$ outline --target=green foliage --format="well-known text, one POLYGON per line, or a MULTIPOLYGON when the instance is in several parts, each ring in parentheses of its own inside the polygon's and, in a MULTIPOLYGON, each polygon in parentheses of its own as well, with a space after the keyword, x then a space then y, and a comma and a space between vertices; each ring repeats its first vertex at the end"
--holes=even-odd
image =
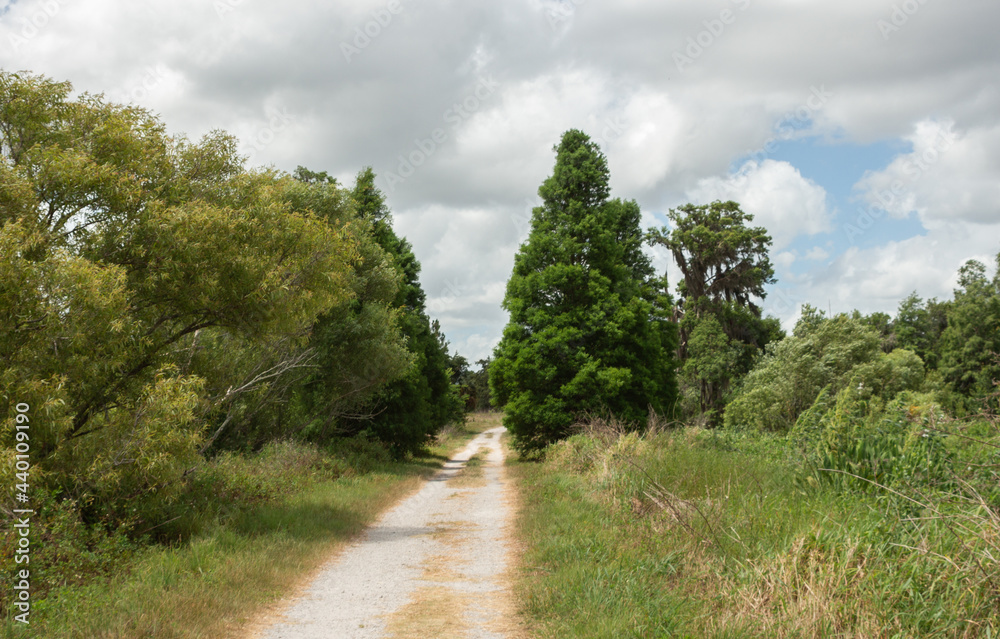
MULTIPOLYGON (((429 387, 427 416, 419 437, 402 436, 400 446, 408 451, 454 411, 440 347, 424 315, 422 329, 403 330, 406 304, 422 303, 413 257, 404 241, 393 239, 393 252, 382 248, 378 238, 392 236, 385 215, 357 210, 353 197, 327 175, 300 169, 298 179, 269 170, 246 170, 233 137, 215 131, 196 143, 166 134, 164 125, 151 113, 86 94, 72 99, 70 85, 27 74, 0 73, 0 393, 0 445, 3 459, 12 456, 14 404, 30 404, 33 482, 77 503, 85 519, 136 532, 159 524, 190 495, 188 481, 208 448, 257 448, 274 439, 294 436, 328 440, 331 418, 369 406, 383 385, 410 372, 418 358, 411 350, 417 332, 425 339, 419 348, 432 349, 411 383, 429 387)), ((387 421, 380 435, 389 442, 395 435, 387 421)))
POLYGON ((940 357, 940 338, 947 324, 947 315, 951 302, 939 302, 935 299, 924 301, 914 292, 898 304, 897 314, 892 323, 892 330, 896 347, 912 350, 924 360, 930 370, 937 369, 940 357))
POLYGON ((804 455, 804 481, 811 486, 828 485, 840 491, 875 493, 886 487, 896 489, 931 488, 941 490, 953 487, 954 475, 951 453, 946 446, 940 429, 945 416, 938 405, 927 403, 927 397, 908 392, 901 393, 886 405, 878 397, 866 399, 867 393, 848 386, 831 398, 827 388, 821 392, 813 406, 801 415, 789 435, 804 455))
POLYGON ((886 354, 881 351, 881 337, 877 332, 857 319, 842 314, 826 320, 821 313, 807 306, 793 334, 770 348, 757 366, 747 376, 740 391, 726 409, 725 426, 735 428, 748 427, 760 430, 783 431, 792 427, 799 415, 814 404, 820 391, 826 387, 833 396, 846 386, 859 389, 865 398, 873 396, 888 400, 901 390, 918 390, 924 379, 923 363, 912 352, 899 350, 886 354))
MULTIPOLYGON (((940 369, 944 379, 955 391, 969 398, 983 399, 995 392, 994 386, 1000 379, 1000 271, 991 279, 987 278, 985 265, 971 259, 959 270, 959 286, 948 311, 948 325, 941 334, 940 345, 941 352, 940 369)), ((998 407, 995 402, 991 406, 995 411, 998 407)), ((1000 253, 996 261, 1000 267, 1000 253)))
POLYGON ((800 453, 781 438, 767 433, 688 429, 643 436, 585 431, 549 448, 544 463, 515 463, 510 470, 521 479, 523 505, 519 525, 527 564, 537 568, 520 576, 528 615, 545 636, 603 637, 652 636, 772 637, 984 636, 983 629, 1000 625, 995 561, 1000 529, 998 511, 968 495, 943 493, 935 477, 947 477, 952 470, 936 439, 922 437, 924 426, 934 426, 937 410, 921 396, 909 394, 880 412, 881 418, 859 426, 877 402, 848 396, 849 388, 818 411, 838 433, 813 440, 835 453, 844 468, 883 473, 875 448, 899 455, 891 476, 924 507, 883 491, 854 488, 864 482, 842 475, 845 491, 827 482, 806 492, 796 488, 800 453), (846 431, 869 435, 870 449, 837 445, 846 431), (871 435, 873 426, 905 432, 905 436, 871 435), (913 486, 934 487, 918 494, 913 486))
MULTIPOLYGON (((363 211, 359 211, 351 193, 342 188, 328 175, 299 167, 295 174, 298 182, 286 194, 295 209, 313 211, 333 227, 347 227, 358 240, 358 259, 354 262, 349 285, 354 295, 325 312, 313 325, 309 342, 311 371, 295 395, 300 413, 295 419, 305 422, 303 435, 313 441, 325 443, 333 436, 357 431, 345 425, 344 417, 356 414, 388 383, 403 376, 414 362, 400 324, 401 310, 395 306, 402 275, 393 262, 393 256, 380 246, 375 235, 374 223, 363 211)), ((286 414, 277 414, 276 421, 293 417, 286 414)))
POLYGON ((391 226, 391 217, 384 201, 384 196, 375 185, 375 175, 370 167, 360 172, 351 195, 361 219, 371 226, 374 239, 389 258, 401 278, 392 304, 399 321, 400 333, 411 365, 397 378, 382 386, 359 408, 361 414, 343 419, 341 423, 350 432, 366 432, 389 445, 397 456, 414 452, 426 445, 447 423, 464 421, 464 403, 451 379, 447 344, 437 322, 431 322, 425 311, 425 296, 418 279, 420 266, 408 241, 397 237, 391 226))
POLYGON ((774 282, 774 271, 767 254, 772 239, 763 227, 748 227, 754 217, 742 211, 737 203, 716 201, 708 205, 697 206, 688 204, 668 212, 674 228, 651 229, 649 237, 653 243, 662 245, 670 250, 683 275, 677 289, 680 295, 679 356, 682 363, 681 371, 685 387, 698 390, 697 412, 716 415, 722 412, 725 396, 730 387, 748 372, 767 344, 784 336, 777 320, 772 318, 763 319, 755 300, 767 297, 763 286, 774 282))
POLYGON ((504 422, 522 451, 536 450, 566 435, 575 415, 587 412, 610 412, 628 421, 643 422, 650 408, 661 414, 672 413, 677 394, 671 354, 676 342, 675 326, 667 320, 671 304, 663 282, 652 277, 650 262, 642 252, 643 236, 639 228, 640 210, 634 201, 609 200, 607 161, 599 149, 583 132, 572 130, 564 134, 558 147, 554 173, 538 188, 543 204, 533 210, 530 237, 517 254, 503 305, 511 314, 490 366, 490 385, 494 403, 505 408, 504 422))
MULTIPOLYGON (((0 537, 0 571, 6 575, 15 575, 19 570, 27 567, 30 571, 32 604, 35 612, 35 604, 46 597, 54 589, 85 585, 95 580, 105 579, 119 570, 123 564, 130 562, 140 549, 139 544, 129 538, 123 530, 109 531, 101 527, 88 526, 82 520, 76 502, 57 498, 47 491, 35 490, 33 504, 30 565, 15 563, 17 536, 13 529, 4 530, 0 537)), ((7 617, 14 594, 9 591, 0 595, 0 616, 7 617)), ((31 621, 35 622, 36 618, 33 614, 31 621)))

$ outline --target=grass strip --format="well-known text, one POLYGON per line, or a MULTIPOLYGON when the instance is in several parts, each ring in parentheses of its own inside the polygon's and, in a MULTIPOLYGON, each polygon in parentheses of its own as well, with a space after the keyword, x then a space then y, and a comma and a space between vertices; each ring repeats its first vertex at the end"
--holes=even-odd
POLYGON ((141 551, 108 581, 56 589, 33 606, 30 627, 8 620, 0 628, 1 637, 57 637, 69 639, 200 638, 244 637, 251 633, 262 612, 274 611, 283 598, 298 591, 315 571, 387 509, 411 493, 474 435, 494 425, 488 416, 474 416, 464 428, 452 430, 423 456, 404 462, 385 464, 374 472, 314 482, 277 503, 263 504, 198 534, 178 547, 151 546, 141 551))

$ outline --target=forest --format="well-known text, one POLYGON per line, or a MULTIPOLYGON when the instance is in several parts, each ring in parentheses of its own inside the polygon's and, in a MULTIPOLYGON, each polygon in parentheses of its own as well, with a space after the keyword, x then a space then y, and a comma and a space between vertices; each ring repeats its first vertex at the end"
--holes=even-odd
MULTIPOLYGON (((122 571, 122 558, 184 544, 279 497, 295 477, 355 477, 396 464, 417 464, 473 410, 499 410, 519 459, 512 470, 534 494, 521 525, 530 561, 548 568, 524 579, 526 614, 572 636, 666 636, 704 627, 705 610, 713 612, 710 635, 979 636, 1000 621, 1000 404, 1000 264, 964 263, 951 299, 924 299, 916 290, 888 313, 828 313, 806 303, 790 332, 761 310, 775 273, 769 254, 772 238, 736 201, 681 205, 669 211, 670 226, 642 230, 639 204, 610 196, 608 160, 586 133, 572 128, 556 143, 553 173, 541 184, 528 238, 516 254, 503 305, 510 318, 493 355, 473 371, 429 315, 413 245, 394 231, 391 212, 371 167, 360 167, 353 185, 343 185, 323 170, 248 167, 233 137, 219 130, 195 142, 175 135, 151 112, 83 93, 41 75, 1 72, 0 79, 0 477, 5 488, 2 569, 18 574, 18 509, 32 509, 33 601, 61 601, 122 571), (652 267, 650 248, 666 249, 682 274, 675 284, 652 267), (574 508, 579 527, 560 526, 559 508, 574 508)), ((5 589, 0 608, 9 621, 20 612, 14 594, 5 589)))

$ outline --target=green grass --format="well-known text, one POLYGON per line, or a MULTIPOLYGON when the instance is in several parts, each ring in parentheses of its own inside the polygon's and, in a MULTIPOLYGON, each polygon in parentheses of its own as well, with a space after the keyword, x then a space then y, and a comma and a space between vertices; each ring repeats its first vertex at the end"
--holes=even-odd
POLYGON ((550 448, 543 463, 512 461, 509 467, 522 492, 518 529, 524 551, 519 589, 525 613, 538 637, 998 637, 1000 610, 995 585, 1000 569, 984 559, 1000 530, 989 518, 973 518, 967 505, 938 501, 940 515, 948 512, 966 519, 943 519, 891 494, 840 494, 831 490, 798 491, 796 464, 779 437, 729 437, 689 429, 645 438, 608 433, 581 434, 550 448))
MULTIPOLYGON (((301 587, 312 572, 387 508, 417 487, 422 479, 433 473, 460 445, 493 423, 476 417, 464 428, 452 429, 423 455, 405 462, 373 461, 358 456, 348 472, 330 473, 329 480, 304 467, 295 472, 293 463, 278 469, 283 476, 279 488, 264 489, 259 482, 251 487, 272 498, 261 498, 253 507, 226 514, 180 543, 170 546, 156 545, 135 549, 131 556, 124 556, 109 576, 99 574, 84 582, 51 588, 43 599, 34 601, 28 628, 9 619, 0 627, 1 637, 120 638, 179 638, 240 636, 261 612, 301 587)), ((261 477, 261 482, 278 481, 250 458, 233 458, 222 462, 239 481, 231 482, 245 490, 245 473, 261 477)), ((305 454, 292 447, 277 459, 305 454)), ((318 467, 327 468, 330 464, 321 457, 318 467)))

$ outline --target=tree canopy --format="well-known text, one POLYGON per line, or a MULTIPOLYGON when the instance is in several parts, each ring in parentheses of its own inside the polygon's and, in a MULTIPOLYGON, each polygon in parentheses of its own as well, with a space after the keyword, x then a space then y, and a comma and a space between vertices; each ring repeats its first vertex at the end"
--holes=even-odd
POLYGON ((732 382, 748 372, 766 344, 783 335, 776 319, 764 319, 756 301, 766 298, 765 286, 775 282, 774 271, 768 256, 771 238, 763 227, 750 227, 753 216, 742 211, 738 203, 717 201, 707 205, 688 204, 668 211, 673 228, 650 229, 650 240, 669 249, 683 276, 678 285, 679 357, 685 388, 697 390, 697 411, 716 421, 720 418, 727 392, 732 382))
MULTIPOLYGON (((178 498, 199 461, 220 447, 253 449, 280 437, 321 441, 367 429, 402 454, 419 447, 448 420, 461 418, 446 365, 443 336, 432 331, 416 276, 420 268, 406 241, 395 236, 379 193, 361 194, 373 175, 364 171, 353 195, 327 174, 301 169, 293 176, 271 169, 247 169, 232 136, 216 131, 196 142, 167 134, 163 123, 148 111, 87 94, 71 97, 72 86, 40 76, 0 72, 0 407, 3 457, 14 460, 12 406, 27 403, 39 417, 32 431, 32 459, 37 480, 54 493, 79 505, 88 521, 106 521, 126 528, 155 523, 157 508, 178 498), (389 397, 412 397, 412 388, 421 388, 418 427, 392 421, 410 412, 388 410, 389 397)), ((7 463, 0 474, 8 479, 15 464, 7 463)))

